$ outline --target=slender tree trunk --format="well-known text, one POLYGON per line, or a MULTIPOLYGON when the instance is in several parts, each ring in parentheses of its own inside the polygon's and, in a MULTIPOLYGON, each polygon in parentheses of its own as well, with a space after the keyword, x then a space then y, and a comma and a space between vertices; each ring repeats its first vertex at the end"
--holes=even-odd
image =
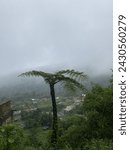
POLYGON ((56 150, 57 140, 58 125, 57 112, 57 107, 56 103, 55 92, 54 85, 50 85, 50 91, 52 102, 53 113, 53 117, 52 132, 51 143, 52 143, 54 150, 56 150))

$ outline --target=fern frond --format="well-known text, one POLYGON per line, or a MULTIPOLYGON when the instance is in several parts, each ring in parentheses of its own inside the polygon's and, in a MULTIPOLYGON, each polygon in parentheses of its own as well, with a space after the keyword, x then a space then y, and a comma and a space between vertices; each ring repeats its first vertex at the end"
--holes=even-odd
POLYGON ((20 76, 30 76, 28 77, 32 76, 36 76, 39 77, 39 76, 43 77, 47 78, 45 77, 50 77, 51 75, 51 74, 40 71, 28 71, 30 72, 26 72, 19 75, 20 76))
POLYGON ((47 83, 51 84, 52 85, 56 84, 56 83, 60 82, 64 84, 64 88, 65 87, 68 89, 72 89, 73 91, 77 89, 86 90, 86 88, 81 84, 81 80, 83 80, 87 78, 87 74, 86 76, 83 72, 79 72, 74 70, 64 70, 57 72, 53 74, 40 71, 31 71, 23 73, 20 75, 18 76, 30 76, 28 77, 32 76, 43 77, 43 78, 46 82, 47 83))
POLYGON ((20 76, 26 77, 26 76, 30 77, 31 76, 38 77, 42 77, 45 81, 47 83, 51 82, 53 77, 53 74, 47 73, 40 71, 28 71, 30 72, 26 72, 19 75, 20 76))
POLYGON ((65 78, 61 78, 60 77, 59 82, 62 82, 64 85, 64 87, 70 87, 70 89, 76 89, 77 88, 82 90, 86 90, 87 89, 83 86, 85 85, 83 85, 74 79, 67 77, 63 77, 65 78))
POLYGON ((57 74, 67 76, 71 78, 73 78, 77 80, 84 80, 88 78, 87 75, 86 76, 83 72, 79 72, 74 70, 62 70, 55 73, 57 74))

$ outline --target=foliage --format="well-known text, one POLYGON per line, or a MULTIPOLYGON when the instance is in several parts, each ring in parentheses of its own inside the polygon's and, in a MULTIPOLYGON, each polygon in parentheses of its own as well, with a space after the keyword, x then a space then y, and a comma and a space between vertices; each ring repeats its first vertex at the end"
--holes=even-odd
POLYGON ((92 137, 107 138, 112 138, 113 120, 113 92, 111 87, 105 88, 100 87, 102 86, 97 85, 95 86, 94 86, 92 90, 86 95, 83 106, 85 113, 86 117, 88 118, 87 125, 91 132, 92 137))
MULTIPOLYGON (((57 133, 57 144, 56 150, 112 150, 112 137, 113 114, 112 109, 113 111, 113 106, 112 102, 113 96, 112 83, 109 87, 102 87, 98 85, 94 85, 92 89, 86 93, 86 96, 81 104, 76 107, 73 111, 66 115, 61 117, 58 121, 59 125, 59 129, 57 133)), ((20 127, 13 125, 4 125, 0 127, 0 149, 3 150, 55 150, 51 143, 52 130, 48 129, 43 129, 46 125, 50 127, 52 124, 52 117, 51 113, 47 115, 42 109, 38 109, 31 112, 26 112, 22 113, 22 118, 25 123, 27 128, 21 129, 20 127)), ((57 76, 53 76, 52 81, 56 81, 55 77, 59 77, 57 78, 60 79, 64 73, 66 78, 70 77, 77 78, 72 74, 76 72, 67 70, 65 71, 56 72, 57 76)), ((49 76, 53 74, 44 74, 49 76)), ((67 102, 67 106, 69 105, 67 102)))
POLYGON ((38 109, 33 111, 27 112, 22 112, 22 121, 24 122, 24 126, 25 128, 29 128, 44 127, 51 128, 52 122, 52 117, 51 113, 48 113, 48 114, 40 109, 38 109))
POLYGON ((40 127, 36 128, 37 127, 33 128, 24 130, 26 131, 26 148, 30 147, 31 149, 31 147, 36 149, 37 150, 44 150, 48 149, 49 150, 50 145, 49 144, 50 132, 51 134, 50 130, 42 130, 44 129, 40 127))
POLYGON ((74 70, 63 70, 56 72, 52 74, 53 73, 48 73, 41 71, 37 71, 33 70, 33 71, 26 72, 21 74, 20 76, 27 76, 31 77, 29 76, 42 77, 45 81, 46 83, 50 85, 50 84, 52 85, 53 83, 53 85, 58 83, 60 82, 63 86, 64 84, 64 87, 70 90, 74 91, 78 88, 79 89, 85 90, 85 87, 79 82, 81 82, 86 79, 87 79, 87 74, 86 76, 83 72, 79 72, 74 70))
POLYGON ((61 135, 59 141, 59 146, 60 148, 64 148, 66 144, 70 146, 72 150, 81 150, 79 149, 88 150, 112 150, 112 140, 113 134, 112 136, 113 117, 112 106, 113 108, 112 101, 112 94, 113 92, 111 87, 108 87, 104 88, 98 85, 95 85, 92 89, 92 90, 87 93, 85 98, 83 104, 82 108, 84 113, 79 115, 72 115, 67 118, 64 119, 61 126, 62 130, 61 135))
POLYGON ((21 150, 23 149, 24 141, 24 135, 22 129, 14 125, 10 124, 8 125, 4 125, 0 127, 0 146, 1 150, 16 150, 20 149, 18 150, 22 149, 21 150))
POLYGON ((89 141, 87 140, 82 147, 82 150, 112 150, 112 140, 104 139, 93 139, 89 141))
POLYGON ((85 116, 77 114, 78 115, 70 115, 66 117, 62 120, 60 121, 59 126, 65 130, 66 130, 70 127, 74 125, 78 126, 82 126, 81 125, 86 123, 87 120, 86 120, 85 116))

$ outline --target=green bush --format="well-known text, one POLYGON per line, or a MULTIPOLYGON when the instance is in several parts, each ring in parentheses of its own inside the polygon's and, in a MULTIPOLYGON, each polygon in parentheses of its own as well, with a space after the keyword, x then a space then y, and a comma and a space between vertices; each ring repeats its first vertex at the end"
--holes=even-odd
POLYGON ((90 141, 86 141, 86 143, 84 143, 84 147, 83 145, 82 150, 112 150, 113 149, 112 146, 112 140, 104 139, 106 140, 102 139, 93 139, 90 141))
POLYGON ((87 123, 88 128, 92 131, 91 133, 93 138, 108 138, 112 139, 113 135, 113 100, 113 92, 112 88, 108 87, 109 88, 103 88, 100 86, 96 85, 86 96, 83 104, 83 108, 86 116, 88 120, 87 123))
POLYGON ((24 135, 22 129, 14 125, 10 124, 6 125, 4 125, 0 127, 0 146, 1 150, 22 150, 24 145, 24 135))

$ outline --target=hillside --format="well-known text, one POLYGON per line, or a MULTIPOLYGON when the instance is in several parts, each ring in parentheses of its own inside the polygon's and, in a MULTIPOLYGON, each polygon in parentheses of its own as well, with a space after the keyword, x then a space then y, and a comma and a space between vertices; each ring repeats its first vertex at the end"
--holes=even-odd
MULTIPOLYGON (((49 96, 49 89, 48 85, 46 85, 42 79, 43 78, 37 78, 33 77, 29 78, 25 77, 27 78, 18 77, 18 73, 15 74, 15 73, 8 76, 1 78, 0 79, 0 99, 5 98, 17 98, 15 99, 22 97, 44 97, 49 96)), ((109 83, 110 77, 111 77, 110 73, 108 74, 105 73, 100 75, 90 75, 90 72, 88 75, 88 80, 84 83, 88 90, 89 89, 90 89, 93 84, 94 83, 95 83, 99 84, 103 86, 107 86, 109 83)), ((70 94, 63 90, 61 86, 59 85, 57 86, 56 87, 56 94, 58 95, 65 96, 69 94, 70 94)))

